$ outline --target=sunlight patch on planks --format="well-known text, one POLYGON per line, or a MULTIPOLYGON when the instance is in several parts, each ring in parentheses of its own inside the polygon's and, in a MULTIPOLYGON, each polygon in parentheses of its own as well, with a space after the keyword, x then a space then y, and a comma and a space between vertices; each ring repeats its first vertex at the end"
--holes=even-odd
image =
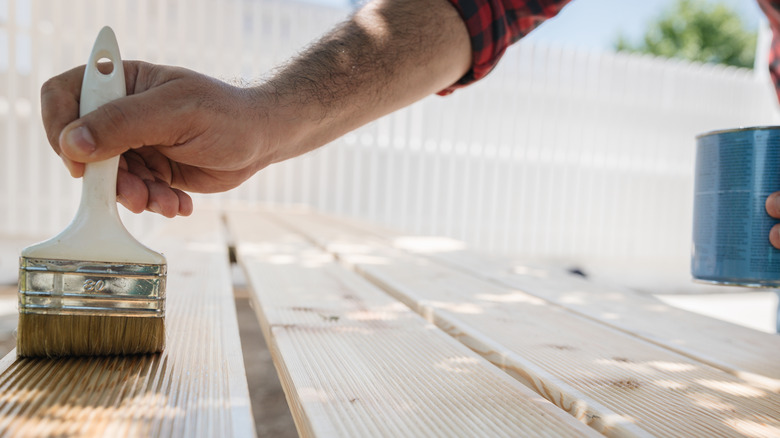
POLYGON ((303 436, 467 436, 589 436, 594 432, 425 321, 405 306, 344 267, 301 237, 252 212, 234 212, 228 215, 229 230, 237 245, 237 254, 255 295, 257 313, 290 405, 299 433, 303 436))
MULTIPOLYGON (((780 430, 780 395, 752 381, 748 381, 580 315, 516 288, 511 288, 478 278, 464 268, 453 269, 390 247, 371 235, 314 215, 274 212, 279 222, 305 235, 347 264, 459 340, 573 415, 607 435, 712 436, 740 436, 739 424, 749 424, 769 436, 780 430), (625 422, 604 422, 604 418, 623 418, 625 422)), ((735 345, 732 354, 740 354, 735 345)))
POLYGON ((14 350, 0 362, 0 435, 25 436, 139 436, 211 437, 216 436, 251 437, 255 435, 236 319, 226 245, 223 236, 223 225, 216 212, 200 210, 191 217, 171 220, 145 242, 151 247, 164 253, 168 262, 166 317, 167 335, 166 349, 162 354, 119 357, 16 360, 14 350))

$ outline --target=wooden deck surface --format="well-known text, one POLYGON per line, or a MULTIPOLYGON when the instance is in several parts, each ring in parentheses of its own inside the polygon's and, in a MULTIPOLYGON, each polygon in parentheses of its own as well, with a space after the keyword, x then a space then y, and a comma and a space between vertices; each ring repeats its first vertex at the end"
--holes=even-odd
MULTIPOLYGON (((665 346, 666 329, 659 329, 661 336, 653 342, 614 326, 608 311, 590 314, 564 306, 555 290, 560 287, 553 274, 546 282, 541 278, 532 293, 525 292, 527 287, 511 286, 489 280, 462 266, 457 268, 392 247, 387 241, 341 221, 330 220, 311 214, 274 213, 277 222, 306 237, 462 342, 563 409, 607 435, 636 436, 732 436, 771 435, 780 433, 780 395, 773 376, 779 365, 760 361, 748 372, 730 360, 730 369, 719 369, 703 358, 716 357, 727 359, 727 350, 709 350, 712 344, 729 345, 733 325, 713 320, 706 321, 713 329, 709 336, 719 339, 699 347, 694 341, 705 334, 688 333, 701 328, 702 319, 695 318, 686 329, 687 312, 675 312, 677 335, 665 346), (680 342, 691 344, 696 354, 681 354, 680 342), (545 296, 548 282, 552 298, 545 296)), ((780 345, 777 337, 758 333, 746 352, 764 350, 771 357, 780 345)), ((598 284, 578 288, 581 300, 598 291, 598 284)), ((646 309, 627 318, 652 318, 663 313, 646 309)), ((732 355, 740 355, 743 349, 737 343, 728 352, 732 355)), ((746 334, 735 329, 737 339, 746 334)), ((630 301, 623 310, 630 311, 630 301)))
POLYGON ((328 254, 314 247, 300 235, 280 227, 261 215, 234 213, 229 215, 228 225, 237 247, 238 258, 255 293, 258 315, 288 398, 299 433, 303 436, 536 436, 542 433, 551 436, 589 436, 594 432, 450 337, 359 276, 343 268, 328 254))
POLYGON ((192 217, 168 221, 146 242, 168 256, 167 350, 158 356, 17 360, 13 352, 0 361, 0 436, 251 436, 255 434, 232 293, 228 247, 232 245, 251 289, 251 298, 300 436, 465 436, 710 436, 739 437, 780 436, 780 338, 669 307, 653 297, 585 280, 556 267, 516 263, 509 259, 477 255, 452 239, 409 236, 371 225, 304 211, 225 206, 222 210, 200 210, 192 217))
POLYGON ((388 246, 426 257, 438 263, 506 287, 518 289, 584 317, 632 335, 733 374, 776 392, 780 391, 780 337, 682 310, 668 305, 649 295, 622 288, 595 283, 576 275, 568 275, 563 268, 524 262, 518 262, 509 257, 487 256, 470 251, 460 242, 428 236, 410 236, 362 222, 350 221, 307 212, 319 223, 331 225, 330 234, 323 236, 332 241, 340 236, 388 246), (736 347, 740 354, 733 354, 736 347))
POLYGON ((16 359, 14 350, 0 361, 0 436, 58 436, 209 437, 222 436, 251 437, 255 435, 236 321, 227 251, 219 216, 214 212, 202 211, 190 218, 179 218, 166 224, 148 243, 168 257, 167 312, 167 346, 163 354, 122 357, 49 359, 16 359))

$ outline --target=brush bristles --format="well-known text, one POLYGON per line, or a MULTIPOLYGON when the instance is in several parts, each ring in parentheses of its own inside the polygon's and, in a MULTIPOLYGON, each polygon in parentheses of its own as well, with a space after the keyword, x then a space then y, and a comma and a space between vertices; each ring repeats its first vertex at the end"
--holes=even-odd
POLYGON ((64 315, 21 313, 19 317, 17 340, 17 357, 100 356, 105 355, 122 355, 156 353, 163 350, 165 342, 164 318, 150 317, 98 316, 74 315, 64 315))

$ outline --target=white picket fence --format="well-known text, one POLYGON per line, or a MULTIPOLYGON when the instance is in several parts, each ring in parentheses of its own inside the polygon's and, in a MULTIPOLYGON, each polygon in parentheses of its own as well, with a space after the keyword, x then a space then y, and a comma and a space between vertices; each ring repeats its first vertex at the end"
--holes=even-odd
MULTIPOLYGON (((636 260, 657 259, 686 261, 690 240, 694 135, 712 129, 778 123, 778 110, 767 79, 750 71, 620 54, 587 52, 520 43, 510 50, 498 68, 484 81, 446 98, 433 96, 362 128, 311 154, 267 168, 236 190, 208 198, 309 205, 322 210, 366 219, 412 232, 449 235, 489 251, 547 258, 636 260)), ((39 117, 38 88, 47 77, 84 62, 97 31, 105 23, 115 28, 124 57, 185 66, 223 79, 259 77, 346 16, 347 12, 287 1, 232 0, 88 1, 8 0, 0 6, 0 234, 50 234, 64 227, 75 210, 80 185, 69 177, 45 141, 39 117)), ((145 218, 124 214, 131 230, 149 225, 145 218)))

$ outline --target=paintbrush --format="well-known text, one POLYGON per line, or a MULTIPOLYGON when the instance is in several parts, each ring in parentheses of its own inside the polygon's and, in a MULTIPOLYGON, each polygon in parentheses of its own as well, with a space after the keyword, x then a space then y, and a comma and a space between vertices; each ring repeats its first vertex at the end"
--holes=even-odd
MULTIPOLYGON (((86 164, 80 204, 74 219, 61 233, 49 240, 23 249, 20 259, 19 284, 19 314, 17 352, 18 357, 42 356, 46 357, 151 353, 162 351, 165 340, 164 326, 166 263, 165 257, 140 244, 126 229, 119 218, 116 202, 116 182, 119 160, 118 156, 99 162, 86 164)), ((115 35, 111 28, 105 26, 99 33, 85 69, 80 100, 80 116, 84 115, 113 100, 126 96, 124 72, 115 35), (101 73, 97 62, 110 60, 111 73, 101 73)))

